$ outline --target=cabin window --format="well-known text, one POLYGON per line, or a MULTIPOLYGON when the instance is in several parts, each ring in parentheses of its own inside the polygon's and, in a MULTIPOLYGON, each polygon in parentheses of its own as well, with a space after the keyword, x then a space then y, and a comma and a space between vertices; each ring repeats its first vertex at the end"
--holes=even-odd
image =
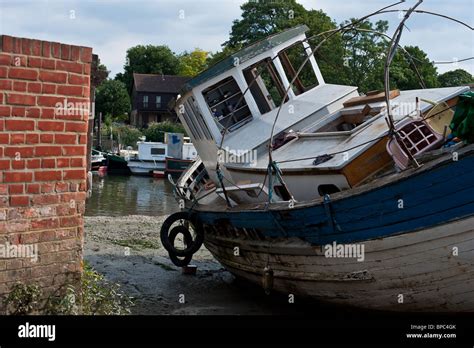
POLYGON ((193 97, 190 97, 187 102, 188 102, 191 109, 194 114, 194 116, 197 120, 200 127, 206 139, 211 140, 213 140, 213 137, 203 116, 196 101, 193 97))
POLYGON ((202 139, 203 139, 203 136, 199 126, 198 125, 197 120, 187 100, 183 105, 184 105, 184 114, 186 121, 187 124, 195 138, 202 139))
POLYGON ((148 96, 146 95, 144 96, 143 97, 143 106, 144 108, 148 108, 148 96))
POLYGON ((285 90, 280 78, 274 67, 271 59, 267 58, 259 62, 244 70, 243 73, 247 83, 261 114, 264 114, 272 110, 281 105, 285 94, 285 90))
POLYGON ((161 109, 161 96, 156 96, 155 101, 156 105, 156 109, 161 109))
POLYGON ((332 184, 323 184, 318 186, 318 192, 320 196, 323 196, 327 194, 331 194, 336 193, 341 191, 336 185, 332 184))
POLYGON ((228 77, 203 91, 203 96, 216 123, 221 128, 227 128, 231 131, 241 125, 251 120, 252 118, 250 111, 238 85, 233 77, 228 77))
MULTIPOLYGON (((279 52, 278 56, 281 62, 288 80, 290 83, 294 79, 299 68, 308 57, 308 53, 302 42, 299 42, 279 52)), ((317 78, 310 61, 308 60, 298 76, 292 84, 292 89, 295 95, 299 95, 317 86, 318 82, 317 78)))
POLYGON ((165 155, 166 151, 166 149, 162 148, 151 148, 150 150, 150 154, 153 155, 165 155))
POLYGON ((291 196, 287 189, 284 186, 280 185, 275 185, 274 188, 275 193, 279 196, 282 200, 287 201, 291 200, 292 197, 291 196))

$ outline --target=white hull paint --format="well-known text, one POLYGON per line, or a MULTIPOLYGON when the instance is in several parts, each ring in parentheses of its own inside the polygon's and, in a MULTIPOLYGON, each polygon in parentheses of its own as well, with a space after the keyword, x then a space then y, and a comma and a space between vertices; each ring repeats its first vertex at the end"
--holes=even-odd
POLYGON ((150 162, 140 161, 128 161, 128 166, 132 174, 139 175, 152 175, 154 170, 160 171, 164 171, 165 169, 165 162, 163 161, 150 162))
POLYGON ((365 260, 359 263, 355 258, 326 258, 322 247, 313 247, 300 240, 287 240, 268 242, 225 238, 207 234, 205 244, 212 254, 231 272, 237 276, 261 285, 264 266, 270 265, 274 273, 274 290, 284 293, 313 297, 326 301, 339 304, 364 308, 399 311, 474 311, 474 218, 471 217, 428 229, 380 239, 371 240, 363 242, 365 250, 365 260), (238 245, 241 256, 234 256, 234 249, 238 245), (458 251, 458 256, 452 255, 456 247, 458 251))

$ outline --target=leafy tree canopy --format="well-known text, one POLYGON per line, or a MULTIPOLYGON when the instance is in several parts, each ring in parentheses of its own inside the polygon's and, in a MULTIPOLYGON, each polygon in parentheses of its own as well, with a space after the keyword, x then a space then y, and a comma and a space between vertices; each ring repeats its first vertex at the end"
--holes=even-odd
POLYGON ((128 119, 128 113, 130 110, 130 99, 125 86, 122 82, 115 80, 106 80, 96 89, 96 109, 97 113, 101 112, 103 116, 110 115, 113 121, 124 121, 128 119))
POLYGON ((207 64, 208 52, 202 50, 197 47, 194 51, 190 52, 185 52, 179 56, 179 75, 184 76, 188 76, 192 77, 195 76, 207 68, 207 64))
POLYGON ((474 77, 468 72, 462 69, 458 69, 449 71, 438 76, 438 80, 441 87, 448 87, 457 86, 474 83, 474 77))

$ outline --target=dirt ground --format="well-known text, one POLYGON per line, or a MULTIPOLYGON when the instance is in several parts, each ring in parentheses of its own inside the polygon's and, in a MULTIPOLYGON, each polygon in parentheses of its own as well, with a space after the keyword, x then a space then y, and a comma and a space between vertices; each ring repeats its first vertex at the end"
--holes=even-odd
POLYGON ((135 305, 132 311, 133 314, 179 315, 184 314, 222 314, 226 315, 259 314, 285 314, 298 313, 303 310, 301 305, 288 303, 287 298, 277 294, 265 295, 261 288, 236 279, 220 265, 204 247, 194 255, 192 263, 197 266, 197 275, 182 275, 182 270, 172 264, 160 242, 159 231, 165 217, 135 216, 113 217, 89 217, 85 216, 85 243, 84 258, 110 281, 118 283, 127 294, 135 298, 135 305), (180 302, 184 295, 185 304, 180 302))

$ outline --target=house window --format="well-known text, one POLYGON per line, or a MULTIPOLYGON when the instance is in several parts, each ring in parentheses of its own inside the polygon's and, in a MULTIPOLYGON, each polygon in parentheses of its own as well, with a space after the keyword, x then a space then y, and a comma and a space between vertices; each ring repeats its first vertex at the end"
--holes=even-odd
POLYGON ((148 96, 146 95, 144 96, 143 97, 143 106, 144 108, 148 108, 148 96))
POLYGON ((231 131, 241 125, 252 119, 252 116, 240 89, 233 77, 228 77, 203 91, 203 96, 216 123, 221 129, 226 128, 231 131))
POLYGON ((156 100, 155 98, 156 104, 156 109, 161 109, 161 96, 156 96, 156 100))
MULTIPOLYGON (((307 58, 308 54, 302 42, 298 42, 284 50, 280 51, 278 55, 282 64, 288 79, 290 83, 294 79, 299 68, 307 58)), ((293 92, 297 95, 301 94, 309 90, 318 85, 318 81, 310 61, 308 60, 298 76, 295 80, 292 85, 293 92)))
POLYGON ((243 73, 253 97, 262 115, 278 107, 282 104, 285 93, 284 87, 277 72, 276 71, 270 57, 259 62, 244 70, 243 73))

